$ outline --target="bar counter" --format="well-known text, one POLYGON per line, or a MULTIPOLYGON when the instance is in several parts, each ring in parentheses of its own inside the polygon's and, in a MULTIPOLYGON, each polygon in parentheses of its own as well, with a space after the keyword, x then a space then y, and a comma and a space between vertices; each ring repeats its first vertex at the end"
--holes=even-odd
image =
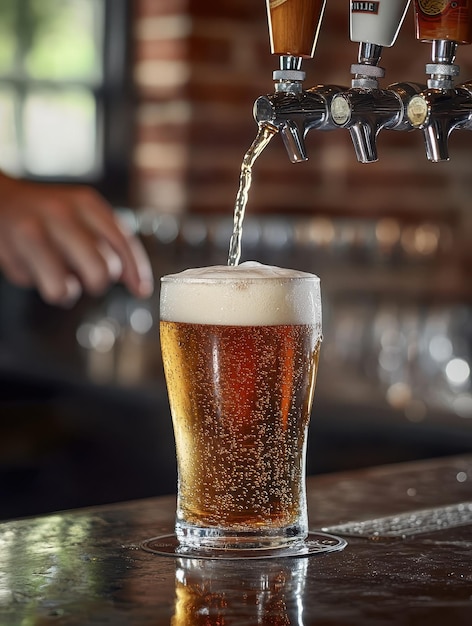
POLYGON ((308 477, 309 527, 345 537, 349 543, 343 551, 305 557, 238 561, 177 558, 149 553, 141 547, 148 538, 172 532, 175 508, 175 497, 162 497, 60 512, 55 514, 8 521, 0 524, 0 626, 87 626, 109 624, 116 626, 203 625, 234 626, 272 625, 321 626, 417 626, 469 626, 472 622, 472 456, 461 456, 308 477))

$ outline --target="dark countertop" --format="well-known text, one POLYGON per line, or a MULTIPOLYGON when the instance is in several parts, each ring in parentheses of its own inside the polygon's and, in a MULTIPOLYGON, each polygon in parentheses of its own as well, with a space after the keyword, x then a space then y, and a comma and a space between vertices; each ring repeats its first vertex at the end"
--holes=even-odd
POLYGON ((344 551, 305 558, 280 558, 271 560, 221 561, 182 559, 158 556, 144 551, 140 546, 145 539, 172 531, 175 506, 174 496, 169 496, 67 511, 49 515, 9 521, 0 525, 0 626, 83 626, 104 624, 142 626, 181 625, 250 626, 254 625, 339 626, 403 626, 470 625, 472 621, 472 504, 472 456, 462 456, 311 477, 308 481, 310 527, 346 533, 348 544, 344 551), (376 523, 378 534, 372 535, 365 525, 352 524, 340 529, 339 524, 394 516, 376 523), (400 528, 403 513, 408 513, 409 528, 400 528), (428 520, 441 529, 434 531, 425 529, 428 520))

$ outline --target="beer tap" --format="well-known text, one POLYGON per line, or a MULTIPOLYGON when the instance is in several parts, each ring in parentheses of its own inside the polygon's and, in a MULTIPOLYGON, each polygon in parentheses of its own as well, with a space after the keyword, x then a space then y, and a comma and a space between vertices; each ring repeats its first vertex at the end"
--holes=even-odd
POLYGON ((274 94, 259 97, 254 104, 254 117, 258 124, 270 125, 279 131, 290 159, 294 163, 307 160, 304 138, 310 129, 328 130, 335 128, 329 114, 330 103, 333 96, 344 89, 333 85, 323 85, 307 89, 302 88, 306 73, 302 70, 302 62, 304 58, 313 58, 325 7, 326 0, 266 0, 269 26, 271 53, 279 56, 279 69, 273 72, 274 86, 274 94))
POLYGON ((426 65, 426 72, 429 76, 427 83, 427 88, 410 100, 407 113, 412 126, 423 131, 427 158, 434 163, 449 160, 448 139, 453 130, 460 128, 472 130, 472 82, 467 82, 454 88, 454 80, 459 76, 460 67, 454 63, 458 45, 472 43, 472 8, 469 3, 459 2, 444 2, 431 6, 423 0, 415 0, 415 16, 416 38, 421 41, 431 43, 431 63, 426 65))
POLYGON ((349 129, 358 161, 362 163, 377 161, 376 137, 382 129, 406 130, 411 128, 406 113, 407 105, 412 96, 420 92, 422 87, 412 83, 400 83, 392 85, 387 89, 379 89, 379 79, 384 77, 385 71, 379 64, 384 46, 391 47, 395 42, 406 13, 410 0, 379 0, 375 2, 351 2, 350 23, 350 39, 359 43, 358 62, 350 67, 353 77, 350 89, 333 97, 331 104, 331 117, 337 127, 349 129))

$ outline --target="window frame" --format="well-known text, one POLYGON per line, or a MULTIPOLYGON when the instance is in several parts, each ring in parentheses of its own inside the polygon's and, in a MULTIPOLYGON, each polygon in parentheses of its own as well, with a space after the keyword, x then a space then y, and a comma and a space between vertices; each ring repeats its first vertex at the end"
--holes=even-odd
MULTIPOLYGON (((103 55, 102 60, 103 78, 100 84, 87 86, 95 100, 96 106, 96 148, 101 154, 101 166, 100 171, 81 176, 54 176, 36 175, 25 172, 21 176, 30 180, 67 184, 84 184, 92 186, 114 204, 126 204, 129 198, 130 158, 132 135, 132 87, 130 71, 131 33, 131 0, 104 0, 103 39, 103 55)), ((11 86, 23 103, 29 86, 47 86, 68 85, 67 81, 30 80, 22 75, 1 78, 1 83, 11 86)), ((21 122, 16 118, 17 135, 21 142, 21 122)), ((25 10, 23 5, 20 10, 25 10)))
POLYGON ((99 94, 101 98, 101 106, 98 110, 97 123, 102 125, 101 134, 97 132, 97 136, 102 143, 103 169, 101 179, 95 182, 96 188, 111 201, 115 203, 126 203, 129 199, 129 185, 131 164, 132 130, 132 114, 133 96, 131 70, 131 46, 132 0, 105 0, 104 25, 104 56, 103 63, 104 79, 99 94))

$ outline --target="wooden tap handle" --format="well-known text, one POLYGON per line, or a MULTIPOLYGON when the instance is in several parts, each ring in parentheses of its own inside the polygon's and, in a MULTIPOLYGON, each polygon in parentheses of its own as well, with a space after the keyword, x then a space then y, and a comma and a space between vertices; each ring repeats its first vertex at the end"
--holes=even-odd
POLYGON ((325 6, 327 0, 266 0, 269 25, 270 42, 272 54, 297 56, 302 57, 313 57, 325 6))
POLYGON ((455 41, 460 44, 472 44, 472 7, 469 2, 464 1, 451 3, 444 0, 438 0, 435 2, 428 2, 425 0, 415 0, 414 5, 416 38, 422 41, 445 40, 455 41))

